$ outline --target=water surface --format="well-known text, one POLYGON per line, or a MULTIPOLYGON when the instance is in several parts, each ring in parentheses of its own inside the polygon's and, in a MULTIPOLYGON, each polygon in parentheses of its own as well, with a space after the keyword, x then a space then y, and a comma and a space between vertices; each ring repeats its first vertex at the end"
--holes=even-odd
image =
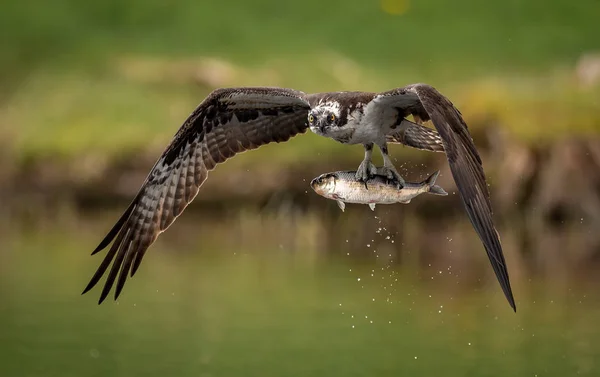
MULTIPOLYGON (((323 250, 316 228, 307 217, 294 223, 296 238, 286 244, 283 228, 290 226, 267 216, 239 216, 234 219, 218 219, 213 227, 191 215, 184 216, 151 248, 136 276, 128 281, 118 303, 110 299, 98 307, 99 287, 81 297, 81 292, 103 257, 88 255, 115 217, 61 219, 20 226, 8 224, 2 228, 0 246, 0 376, 231 376, 551 376, 600 375, 600 299, 594 284, 583 280, 554 283, 515 276, 513 286, 519 311, 513 314, 494 279, 469 279, 459 272, 452 273, 452 266, 438 271, 425 268, 416 272, 412 263, 395 263, 370 245, 365 257, 355 258, 341 250, 323 250)), ((390 236, 388 250, 403 247, 391 244, 390 236)), ((482 252, 475 243, 473 253, 482 252)))

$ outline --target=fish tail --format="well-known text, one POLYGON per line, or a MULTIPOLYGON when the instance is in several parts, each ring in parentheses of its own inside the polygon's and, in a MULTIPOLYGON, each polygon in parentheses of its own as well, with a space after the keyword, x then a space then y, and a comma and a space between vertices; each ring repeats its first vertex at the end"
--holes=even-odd
POLYGON ((437 195, 445 196, 449 194, 441 187, 437 185, 434 184, 436 180, 439 175, 440 171, 438 170, 428 177, 423 183, 428 185, 429 187, 429 193, 436 195, 437 195))

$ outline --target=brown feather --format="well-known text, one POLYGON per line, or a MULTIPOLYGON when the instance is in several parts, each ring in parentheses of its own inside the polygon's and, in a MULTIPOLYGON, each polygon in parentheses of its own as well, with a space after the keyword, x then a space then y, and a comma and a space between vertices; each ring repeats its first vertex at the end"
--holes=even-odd
POLYGON ((386 141, 392 143, 400 143, 414 148, 438 152, 444 152, 443 142, 442 139, 436 131, 430 128, 402 119, 400 125, 395 128, 390 134, 386 135, 386 141))
MULTIPOLYGON (((481 159, 472 139, 467 126, 460 113, 448 99, 431 86, 424 84, 415 84, 393 90, 379 94, 375 99, 381 106, 394 106, 403 116, 407 111, 425 121, 431 120, 442 140, 452 174, 469 218, 484 246, 493 269, 507 299, 512 308, 516 311, 516 307, 511 287, 507 268, 498 233, 494 226, 492 218, 493 213, 486 181, 481 159)), ((403 141, 406 142, 407 135, 405 131, 403 141)))
POLYGON ((285 141, 307 129, 307 115, 310 107, 302 92, 287 89, 271 88, 216 89, 197 107, 180 128, 149 174, 132 203, 95 250, 94 254, 105 248, 114 240, 112 246, 83 292, 87 292, 96 285, 113 262, 98 302, 103 302, 116 280, 115 299, 119 296, 126 282, 127 275, 133 276, 138 269, 145 253, 158 236, 170 226, 196 196, 209 171, 219 164, 241 152, 257 148, 268 143, 285 141))

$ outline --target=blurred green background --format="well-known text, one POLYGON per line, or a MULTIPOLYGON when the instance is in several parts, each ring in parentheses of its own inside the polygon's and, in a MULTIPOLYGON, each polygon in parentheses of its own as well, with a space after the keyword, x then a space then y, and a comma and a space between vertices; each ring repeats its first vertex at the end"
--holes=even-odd
POLYGON ((346 0, 290 2, 269 0, 191 1, 128 0, 124 1, 4 0, 0 13, 0 317, 0 376, 122 376, 141 375, 228 376, 600 376, 600 343, 600 278, 600 53, 598 1, 476 1, 346 0), (231 160, 213 172, 195 202, 151 248, 136 277, 129 281, 119 301, 96 305, 100 289, 79 295, 103 257, 89 255, 133 197, 151 166, 188 114, 216 87, 252 85, 292 87, 307 92, 347 90, 380 91, 424 81, 448 96, 463 113, 482 156, 518 308, 513 314, 504 298, 481 246, 464 213, 444 156, 396 146, 390 149, 408 179, 416 182, 440 168, 439 184, 451 193, 448 197, 421 196, 408 205, 380 206, 372 213, 366 206, 350 205, 342 214, 334 202, 314 195, 307 182, 324 171, 356 169, 363 152, 308 133, 283 145, 270 145, 231 160))

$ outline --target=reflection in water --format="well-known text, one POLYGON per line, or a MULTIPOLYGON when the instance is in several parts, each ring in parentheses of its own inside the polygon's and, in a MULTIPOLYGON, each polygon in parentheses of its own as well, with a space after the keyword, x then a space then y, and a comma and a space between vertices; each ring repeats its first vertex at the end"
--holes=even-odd
POLYGON ((0 376, 89 376, 172 375, 183 376, 455 376, 548 376, 599 375, 600 297, 593 281, 567 274, 549 280, 542 274, 533 275, 521 261, 510 231, 501 228, 518 309, 515 315, 506 302, 480 245, 468 222, 438 223, 399 216, 388 207, 372 213, 367 207, 350 207, 342 217, 333 203, 322 211, 257 212, 249 209, 230 215, 204 217, 195 211, 186 212, 151 248, 135 278, 129 280, 119 301, 96 305, 100 291, 98 287, 82 297, 80 293, 103 256, 88 256, 119 213, 84 218, 67 216, 26 226, 16 221, 2 227, 0 246, 0 319, 4 326, 0 338, 0 376))

